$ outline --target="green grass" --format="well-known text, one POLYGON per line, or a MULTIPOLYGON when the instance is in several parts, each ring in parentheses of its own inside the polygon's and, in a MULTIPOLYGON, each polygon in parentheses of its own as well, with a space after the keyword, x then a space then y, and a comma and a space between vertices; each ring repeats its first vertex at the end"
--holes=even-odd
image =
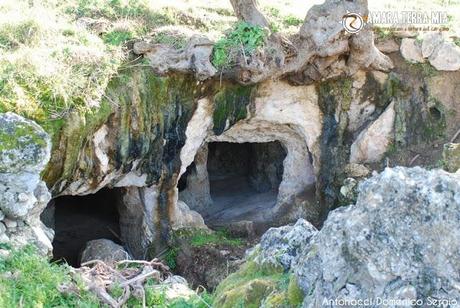
POLYGON ((212 64, 219 69, 226 69, 235 64, 236 57, 239 53, 243 53, 243 56, 249 56, 255 52, 260 47, 264 45, 268 33, 262 27, 251 25, 245 22, 238 22, 227 34, 215 43, 212 56, 212 64))
POLYGON ((230 237, 226 231, 219 231, 211 232, 200 230, 196 230, 191 234, 190 238, 190 242, 191 246, 196 247, 200 247, 212 244, 226 245, 233 246, 239 246, 243 244, 242 240, 238 238, 234 238, 230 237))
MULTIPOLYGON (((74 307, 89 308, 104 307, 94 295, 85 290, 84 285, 77 280, 76 293, 64 294, 59 291, 59 286, 74 283, 68 266, 49 262, 46 257, 38 255, 35 248, 31 246, 27 246, 19 250, 12 250, 8 245, 2 244, 0 248, 10 250, 10 255, 6 258, 0 257, 0 307, 74 307)), ((188 299, 178 298, 171 300, 167 298, 165 286, 160 285, 153 279, 148 279, 144 286, 146 293, 146 303, 148 307, 189 308, 203 308, 208 307, 212 301, 212 295, 205 292, 192 296, 188 299)), ((141 300, 133 296, 128 300, 127 307, 139 307, 143 304, 141 300)), ((109 293, 116 298, 123 294, 122 288, 118 286, 113 286, 109 293)))
POLYGON ((35 250, 32 246, 28 246, 20 250, 12 251, 10 256, 5 259, 0 259, 0 307, 99 307, 97 299, 91 294, 84 291, 81 284, 78 291, 79 295, 74 294, 64 295, 58 290, 58 285, 69 283, 71 279, 68 269, 66 266, 51 263, 45 258, 36 254, 35 250), (12 277, 7 276, 9 272, 12 277))

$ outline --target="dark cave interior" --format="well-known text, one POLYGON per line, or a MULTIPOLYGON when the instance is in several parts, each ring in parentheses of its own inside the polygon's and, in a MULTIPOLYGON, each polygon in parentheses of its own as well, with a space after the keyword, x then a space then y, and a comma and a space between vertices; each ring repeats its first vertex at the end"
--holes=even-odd
POLYGON ((84 248, 86 243, 91 240, 105 238, 120 244, 120 236, 119 217, 117 209, 118 194, 117 189, 103 189, 94 194, 82 196, 64 196, 53 199, 47 207, 54 207, 54 218, 51 220, 43 217, 52 215, 42 214, 42 219, 47 226, 55 229, 55 235, 53 243, 53 259, 63 261, 75 267, 80 265, 80 255, 84 248))
POLYGON ((211 197, 213 204, 209 211, 204 215, 205 221, 228 221, 251 220, 257 219, 260 212, 275 205, 279 186, 282 180, 283 172, 283 162, 286 156, 286 151, 280 143, 276 141, 265 143, 241 143, 213 142, 208 144, 208 155, 207 168, 209 176, 211 197))

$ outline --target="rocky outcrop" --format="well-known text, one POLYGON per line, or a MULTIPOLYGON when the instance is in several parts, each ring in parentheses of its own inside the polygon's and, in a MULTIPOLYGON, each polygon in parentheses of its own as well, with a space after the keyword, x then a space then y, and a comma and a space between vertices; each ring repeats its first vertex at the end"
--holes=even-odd
POLYGON ((435 32, 428 32, 422 36, 420 40, 413 38, 406 38, 402 39, 400 49, 402 56, 408 61, 412 63, 422 63, 428 61, 436 70, 443 71, 455 71, 460 69, 460 47, 456 46, 453 42, 446 41, 441 33, 435 32))
POLYGON ((118 261, 131 259, 130 255, 126 252, 124 248, 110 240, 106 239, 98 239, 87 242, 81 256, 81 263, 97 260, 103 261, 108 264, 112 264, 118 261))
POLYGON ((354 300, 369 298, 376 298, 413 301, 420 299, 425 301, 429 298, 459 300, 460 294, 455 282, 459 279, 458 273, 455 269, 459 267, 459 247, 457 239, 460 235, 457 226, 459 222, 457 214, 460 208, 460 177, 440 171, 427 171, 420 168, 408 169, 404 168, 386 169, 386 171, 364 182, 360 187, 360 193, 356 205, 336 210, 330 214, 323 228, 300 255, 295 270, 300 285, 307 295, 303 306, 312 307, 320 304, 325 300, 335 299, 354 300))
MULTIPOLYGON (((253 250, 243 268, 225 280, 217 289, 216 303, 226 306, 232 299, 230 295, 238 290, 233 281, 237 278, 247 284, 270 278, 272 274, 263 265, 294 273, 295 281, 301 289, 300 295, 303 307, 334 306, 338 302, 351 304, 357 301, 372 300, 371 306, 381 306, 376 300, 395 301, 409 305, 425 305, 430 301, 444 301, 454 306, 460 299, 460 292, 458 288, 460 259, 459 231, 460 189, 460 175, 447 173, 440 170, 427 171, 421 168, 408 168, 398 167, 393 169, 388 168, 381 173, 365 181, 360 185, 357 203, 331 212, 322 229, 318 231, 308 223, 300 220, 293 226, 269 230, 262 238, 261 244, 253 250), (257 279, 251 278, 248 267, 254 266, 256 260, 259 275, 257 279)), ((262 295, 256 301, 268 304, 274 300, 273 295, 262 295)), ((277 290, 285 295, 284 302, 288 308, 287 290, 277 290)), ((246 306, 253 303, 245 301, 246 306)))
POLYGON ((50 157, 51 142, 49 137, 41 127, 34 122, 21 117, 13 113, 0 114, 0 242, 8 242, 14 246, 21 246, 31 242, 36 244, 41 252, 48 253, 52 250, 51 242, 52 236, 52 231, 46 228, 41 222, 39 217, 51 197, 45 184, 40 178, 40 173, 45 167, 50 157))

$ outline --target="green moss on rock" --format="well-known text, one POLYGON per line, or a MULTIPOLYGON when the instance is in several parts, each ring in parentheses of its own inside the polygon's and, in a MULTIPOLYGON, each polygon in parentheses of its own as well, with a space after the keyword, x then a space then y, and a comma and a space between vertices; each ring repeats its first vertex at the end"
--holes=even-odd
POLYGON ((282 268, 261 265, 253 260, 257 256, 257 252, 254 252, 237 272, 233 273, 220 283, 216 290, 215 295, 214 306, 219 307, 260 307, 262 302, 267 307, 296 307, 291 304, 290 295, 293 303, 297 303, 300 295, 293 285, 289 293, 289 284, 292 274, 284 273, 282 268))
POLYGON ((304 294, 303 290, 299 287, 298 282, 296 276, 292 275, 289 282, 287 293, 288 302, 293 306, 296 307, 300 306, 304 298, 304 294))
POLYGON ((34 122, 21 117, 13 113, 0 114, 0 172, 36 171, 40 172, 46 162, 46 158, 49 154, 49 138, 45 131, 40 126, 34 122))
POLYGON ((228 85, 225 86, 214 95, 214 110, 213 117, 214 125, 213 130, 216 135, 219 135, 238 121, 245 118, 247 115, 247 106, 249 105, 251 98, 252 86, 228 85))

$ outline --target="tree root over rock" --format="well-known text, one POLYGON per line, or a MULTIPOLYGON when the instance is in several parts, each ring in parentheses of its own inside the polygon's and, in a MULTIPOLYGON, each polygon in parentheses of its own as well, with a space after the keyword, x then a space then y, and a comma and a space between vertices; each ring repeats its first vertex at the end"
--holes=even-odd
MULTIPOLYGON (((79 279, 81 279, 89 291, 93 293, 103 302, 111 307, 122 307, 128 300, 132 296, 142 300, 143 307, 146 307, 146 299, 144 285, 149 278, 155 279, 159 284, 172 275, 169 268, 157 259, 151 261, 133 260, 124 260, 112 263, 107 263, 100 260, 93 260, 83 263, 80 268, 72 269, 71 273, 74 277, 75 282, 79 279), (120 297, 115 298, 109 293, 116 288, 124 289, 120 297)), ((60 285, 60 292, 65 293, 77 293, 76 289, 73 284, 60 285)))

